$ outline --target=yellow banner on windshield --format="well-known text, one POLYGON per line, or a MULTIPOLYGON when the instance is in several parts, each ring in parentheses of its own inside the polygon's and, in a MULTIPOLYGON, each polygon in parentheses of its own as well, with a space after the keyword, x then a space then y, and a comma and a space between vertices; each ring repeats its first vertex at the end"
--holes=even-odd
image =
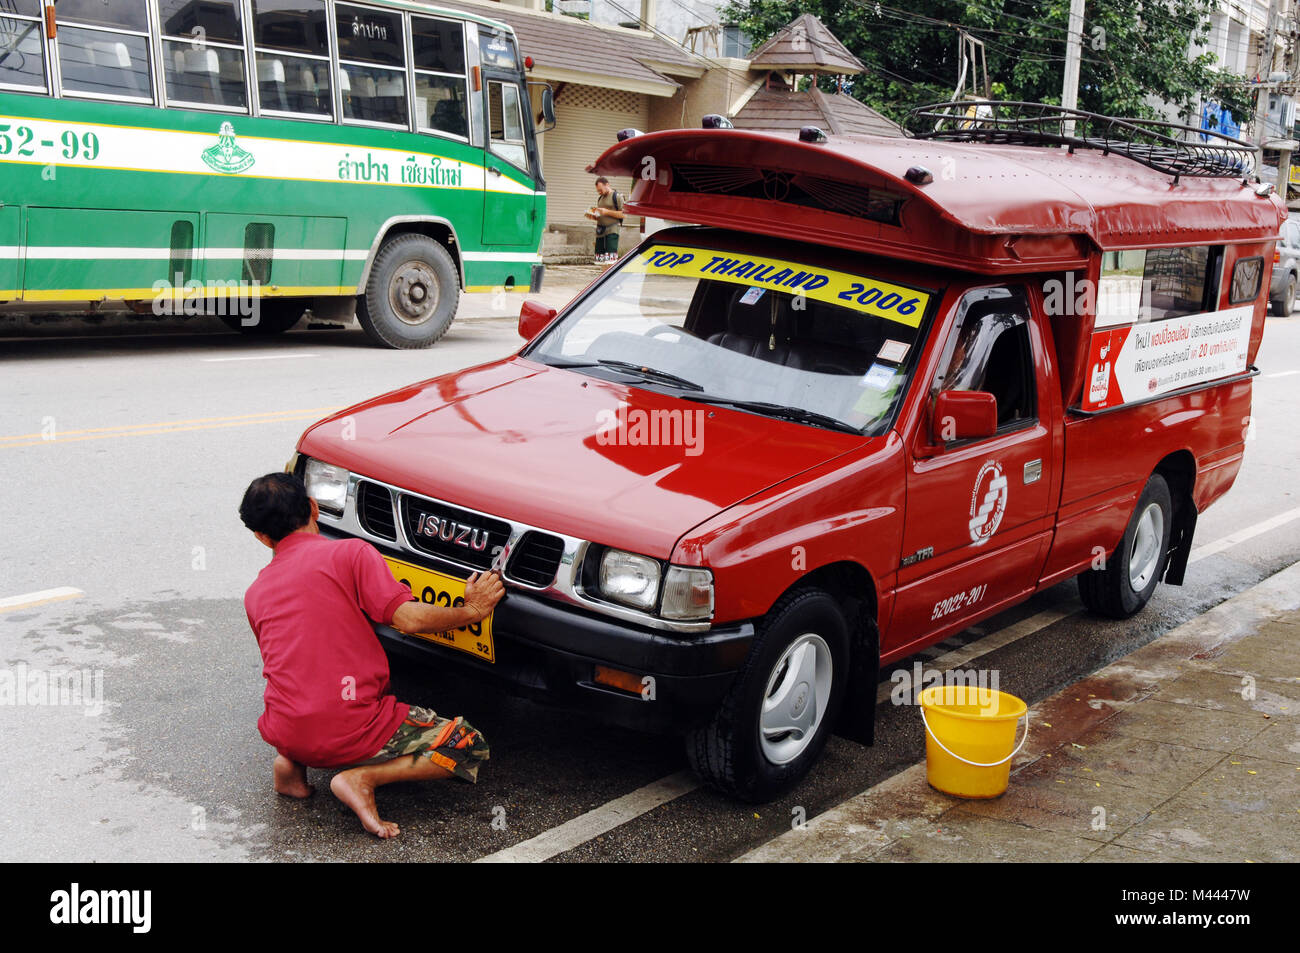
POLYGON ((659 244, 645 249, 623 267, 624 271, 681 276, 698 279, 716 280, 762 289, 774 289, 874 315, 915 328, 919 326, 930 298, 930 294, 880 280, 777 259, 748 256, 731 256, 711 250, 681 246, 659 244))

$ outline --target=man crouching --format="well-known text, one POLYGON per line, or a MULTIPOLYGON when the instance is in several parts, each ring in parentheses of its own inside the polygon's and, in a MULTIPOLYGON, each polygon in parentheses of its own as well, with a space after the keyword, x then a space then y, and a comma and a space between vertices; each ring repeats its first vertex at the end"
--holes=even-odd
POLYGON ((265 710, 257 722, 262 737, 278 751, 273 767, 274 788, 280 794, 301 798, 313 794, 305 768, 345 768, 330 781, 331 791, 355 812, 366 830, 384 839, 400 834, 397 824, 379 819, 373 790, 391 782, 458 777, 473 783, 490 749, 481 734, 460 717, 446 719, 430 710, 407 705, 388 693, 390 666, 370 623, 384 623, 409 633, 441 633, 483 620, 505 593, 498 574, 473 575, 467 580, 463 607, 443 607, 414 601, 409 587, 395 580, 377 549, 362 540, 333 541, 318 534, 318 508, 298 477, 274 472, 251 482, 240 505, 241 520, 274 555, 245 593, 245 609, 263 659, 265 710))

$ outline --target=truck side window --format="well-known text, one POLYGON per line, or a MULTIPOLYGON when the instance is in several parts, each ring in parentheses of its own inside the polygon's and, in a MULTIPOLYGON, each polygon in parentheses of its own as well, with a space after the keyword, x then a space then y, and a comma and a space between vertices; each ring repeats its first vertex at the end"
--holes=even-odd
POLYGON ((934 391, 955 390, 985 391, 993 394, 997 401, 999 431, 1014 429, 1036 419, 1036 388, 1028 326, 1028 307, 1022 292, 1004 289, 975 291, 964 300, 954 336, 948 343, 934 391))

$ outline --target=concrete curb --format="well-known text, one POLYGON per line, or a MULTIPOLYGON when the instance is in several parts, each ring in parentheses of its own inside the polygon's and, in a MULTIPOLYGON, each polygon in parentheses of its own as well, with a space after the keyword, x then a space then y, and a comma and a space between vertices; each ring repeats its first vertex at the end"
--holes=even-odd
MULTIPOLYGON (((1300 563, 1296 563, 1030 708, 1030 725, 1052 724, 1059 727, 1046 730, 1035 728, 1013 765, 1012 785, 1016 785, 1015 772, 1149 696, 1159 688, 1202 662, 1220 656, 1226 648, 1281 614, 1300 608, 1300 563), (1080 717, 1079 697, 1088 694, 1086 715, 1080 717)), ((806 822, 803 828, 787 832, 737 858, 734 862, 832 862, 864 859, 893 843, 894 836, 910 837, 913 826, 929 824, 954 807, 954 800, 933 790, 927 783, 925 762, 921 762, 806 822)))

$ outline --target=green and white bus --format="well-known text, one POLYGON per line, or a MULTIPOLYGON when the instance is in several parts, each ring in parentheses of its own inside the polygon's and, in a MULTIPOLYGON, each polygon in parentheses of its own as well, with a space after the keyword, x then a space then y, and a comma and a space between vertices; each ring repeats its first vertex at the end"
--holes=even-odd
MULTIPOLYGON (((328 320, 355 316, 373 340, 389 347, 428 347, 442 336, 454 316, 461 291, 539 289, 545 198, 532 99, 513 32, 504 23, 431 5, 386 0, 0 0, 0 311, 216 313, 247 334, 274 334, 294 325, 307 309, 328 320)), ((538 119, 554 123, 550 88, 537 84, 538 119)))

